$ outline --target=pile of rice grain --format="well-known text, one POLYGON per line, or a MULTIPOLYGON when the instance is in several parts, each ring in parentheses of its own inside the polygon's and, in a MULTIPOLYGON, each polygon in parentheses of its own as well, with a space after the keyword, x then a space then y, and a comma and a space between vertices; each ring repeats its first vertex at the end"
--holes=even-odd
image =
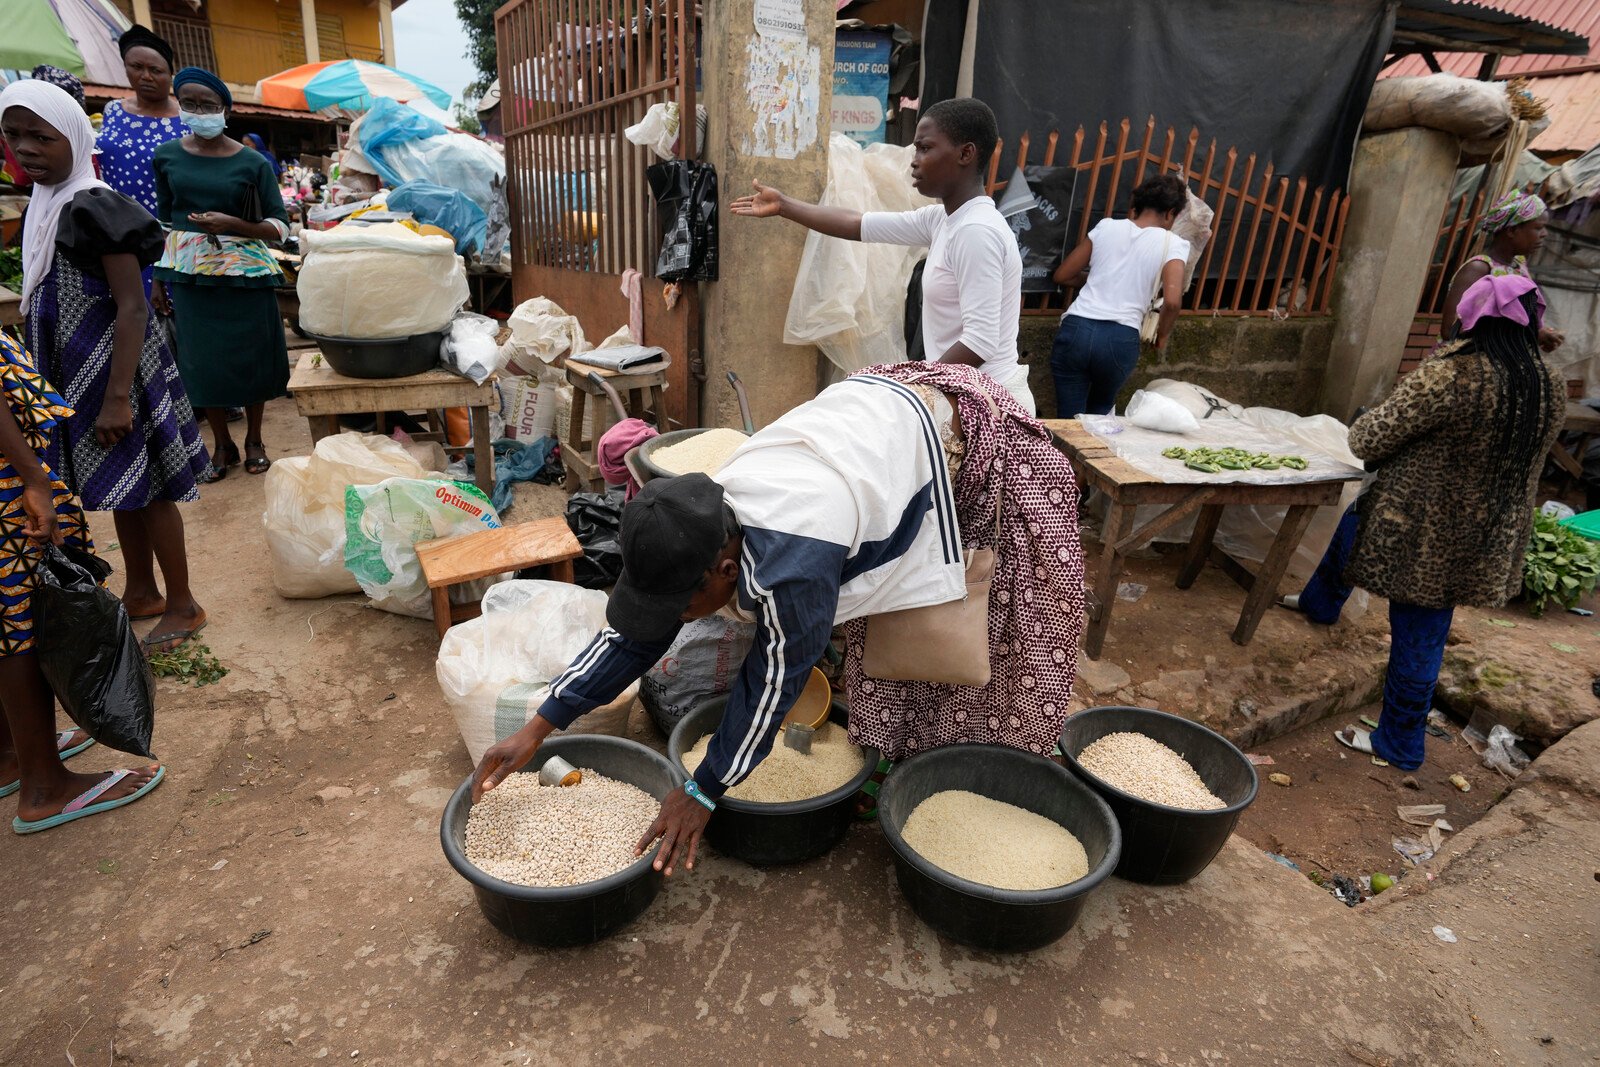
POLYGON ((673 474, 702 473, 711 474, 718 470, 735 450, 750 438, 735 429, 715 428, 695 435, 683 441, 652 452, 650 456, 651 463, 673 474))
POLYGON ((933 794, 917 805, 901 830, 905 843, 936 866, 959 877, 996 888, 1015 890, 1042 890, 1066 885, 1088 874, 1087 851, 1072 833, 1052 820, 1016 806, 964 790, 948 790, 933 794))
POLYGON ((1212 810, 1227 807, 1226 803, 1211 792, 1191 765, 1177 752, 1150 737, 1132 732, 1118 732, 1106 735, 1086 747, 1077 757, 1079 765, 1099 779, 1127 793, 1145 800, 1173 807, 1196 810, 1212 810))
POLYGON ((658 814, 659 802, 640 788, 585 770, 580 784, 566 787, 540 785, 535 773, 514 773, 471 807, 465 834, 466 859, 481 870, 505 881, 536 887, 571 886, 602 879, 631 865, 636 859, 633 849, 658 814))
MULTIPOLYGON (((865 758, 862 750, 851 744, 845 729, 831 722, 823 725, 814 735, 810 755, 803 754, 784 745, 780 733, 769 754, 746 779, 729 790, 725 796, 754 803, 779 803, 810 799, 823 795, 846 784, 860 772, 865 758)), ((683 757, 684 766, 692 775, 703 761, 712 735, 706 734, 683 757)))

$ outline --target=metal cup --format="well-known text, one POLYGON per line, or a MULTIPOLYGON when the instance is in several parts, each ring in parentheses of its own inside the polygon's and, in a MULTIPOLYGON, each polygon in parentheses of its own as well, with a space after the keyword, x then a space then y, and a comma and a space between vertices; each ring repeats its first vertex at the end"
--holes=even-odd
POLYGON ((582 779, 582 771, 558 756, 552 756, 539 768, 538 777, 541 786, 570 786, 578 784, 582 779))

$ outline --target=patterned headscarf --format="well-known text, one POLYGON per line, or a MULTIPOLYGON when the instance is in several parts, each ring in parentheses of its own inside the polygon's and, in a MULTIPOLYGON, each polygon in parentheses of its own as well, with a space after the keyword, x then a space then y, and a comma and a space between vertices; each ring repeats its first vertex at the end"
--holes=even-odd
POLYGON ((1547 209, 1545 202, 1538 196, 1513 190, 1496 203, 1482 219, 1480 226, 1484 233, 1492 237, 1502 231, 1534 220, 1544 215, 1547 209))
POLYGON ((85 106, 85 94, 81 81, 69 72, 61 68, 47 64, 42 64, 32 69, 31 78, 52 84, 64 90, 76 100, 80 107, 85 106))
POLYGON ((175 96, 184 85, 194 84, 209 88, 218 95, 224 107, 231 110, 233 103, 231 93, 226 84, 215 74, 202 68, 190 66, 182 69, 172 78, 172 89, 175 96))

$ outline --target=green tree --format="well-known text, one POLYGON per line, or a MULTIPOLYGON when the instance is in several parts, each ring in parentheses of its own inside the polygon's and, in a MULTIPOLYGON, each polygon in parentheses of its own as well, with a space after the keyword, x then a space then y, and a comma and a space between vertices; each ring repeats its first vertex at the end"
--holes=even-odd
POLYGON ((482 127, 476 112, 476 99, 465 102, 457 102, 454 107, 454 115, 457 125, 463 132, 475 135, 481 135, 482 127))
POLYGON ((480 97, 498 75, 494 13, 504 0, 455 0, 457 15, 468 37, 468 57, 478 70, 479 77, 467 87, 464 96, 480 97))

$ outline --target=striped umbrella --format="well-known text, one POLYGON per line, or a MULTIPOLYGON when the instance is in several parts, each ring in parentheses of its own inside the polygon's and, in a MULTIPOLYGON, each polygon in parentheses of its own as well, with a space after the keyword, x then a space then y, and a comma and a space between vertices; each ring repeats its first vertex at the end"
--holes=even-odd
POLYGON ((348 59, 302 65, 258 81, 257 89, 262 105, 309 111, 339 108, 354 111, 368 110, 376 97, 387 97, 401 102, 426 98, 441 108, 448 108, 452 101, 449 93, 417 77, 381 64, 362 60, 348 59))

